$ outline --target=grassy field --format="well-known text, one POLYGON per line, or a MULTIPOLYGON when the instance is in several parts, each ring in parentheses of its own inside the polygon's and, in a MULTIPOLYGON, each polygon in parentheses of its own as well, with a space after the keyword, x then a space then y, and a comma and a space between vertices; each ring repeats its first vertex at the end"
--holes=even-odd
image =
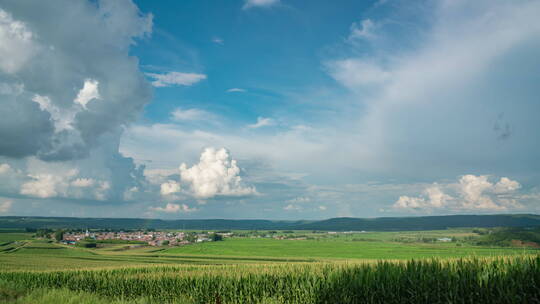
POLYGON ((436 244, 384 242, 331 240, 288 240, 233 238, 223 242, 205 243, 194 246, 189 246, 167 249, 162 252, 168 254, 210 255, 220 256, 267 257, 296 257, 350 259, 405 259, 439 257, 494 256, 513 254, 519 254, 531 252, 530 250, 507 247, 494 248, 463 245, 459 247, 452 243, 442 243, 436 244))
MULTIPOLYGON (((540 293, 540 259, 536 258, 538 250, 533 248, 474 246, 463 241, 477 235, 470 229, 411 232, 376 232, 330 235, 326 233, 307 233, 307 239, 280 239, 253 237, 232 237, 219 242, 207 242, 178 247, 142 247, 127 249, 126 244, 103 244, 101 248, 85 248, 60 244, 53 241, 33 238, 31 234, 19 232, 0 232, 0 302, 13 303, 270 303, 441 303, 456 302, 483 303, 533 303, 540 293), (423 242, 422 240, 442 237, 454 238, 455 242, 423 242), (406 295, 410 301, 402 301, 406 295), (498 297, 489 296, 498 292, 498 297)), ((305 237, 306 232, 295 232, 294 237, 305 237)))
POLYGON ((14 232, 16 233, 10 232, 1 232, 0 230, 0 244, 4 243, 9 242, 24 240, 28 240, 32 239, 32 234, 30 233, 24 233, 14 232))
POLYGON ((269 238, 230 238, 220 242, 209 242, 178 247, 144 247, 127 250, 124 244, 106 244, 103 248, 89 249, 59 244, 49 241, 32 239, 32 234, 22 233, 0 233, 0 270, 53 270, 152 265, 167 265, 190 264, 204 265, 211 264, 229 264, 336 261, 351 260, 381 260, 433 258, 488 257, 529 254, 535 254, 538 250, 530 248, 474 246, 460 243, 423 243, 419 242, 405 243, 393 241, 397 238, 401 239, 405 238, 418 239, 424 237, 461 237, 473 235, 470 230, 444 230, 446 231, 400 232, 386 232, 339 235, 311 240, 280 240, 269 238))

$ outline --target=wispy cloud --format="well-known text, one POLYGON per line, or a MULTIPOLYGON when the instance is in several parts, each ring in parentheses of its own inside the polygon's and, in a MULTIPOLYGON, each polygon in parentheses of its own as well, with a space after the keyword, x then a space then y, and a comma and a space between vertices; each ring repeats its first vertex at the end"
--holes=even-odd
POLYGON ((239 92, 241 93, 246 92, 246 90, 241 88, 231 88, 226 91, 227 92, 231 93, 235 92, 239 92))
POLYGON ((258 117, 257 121, 255 124, 251 124, 246 127, 253 129, 264 127, 276 125, 274 120, 270 118, 258 117))
POLYGON ((175 121, 186 121, 205 120, 213 118, 214 115, 212 113, 202 110, 194 108, 190 109, 184 109, 178 108, 171 112, 171 119, 175 121))
POLYGON ((283 206, 283 210, 288 211, 299 211, 303 209, 303 208, 297 205, 291 204, 288 205, 284 207, 283 206))
POLYGON ((155 80, 151 82, 154 87, 168 87, 176 85, 189 86, 193 85, 207 78, 205 74, 192 73, 172 72, 163 74, 151 73, 147 73, 145 74, 155 80))
POLYGON ((223 45, 224 43, 224 39, 223 39, 219 37, 213 37, 212 40, 212 42, 216 44, 223 45))
POLYGON ((366 20, 362 20, 360 24, 356 23, 353 23, 350 30, 349 41, 353 41, 357 39, 371 39, 375 37, 375 35, 374 31, 376 26, 374 22, 370 19, 364 19, 366 20))
POLYGON ((280 0, 246 0, 242 8, 245 10, 252 8, 259 7, 266 8, 271 7, 280 3, 280 0))
MULTIPOLYGON (((470 170, 470 165, 456 160, 462 158, 475 163, 476 168, 488 165, 486 160, 499 160, 501 164, 515 161, 512 153, 503 154, 493 148, 492 136, 468 130, 494 130, 500 139, 511 137, 513 127, 505 121, 498 121, 493 127, 493 119, 498 113, 515 111, 516 107, 497 96, 521 96, 519 101, 523 108, 532 108, 533 96, 530 91, 522 95, 510 82, 502 79, 510 72, 517 76, 525 73, 509 63, 514 60, 534 64, 534 56, 526 52, 540 35, 540 23, 536 17, 540 11, 540 3, 533 1, 514 2, 500 1, 440 1, 429 11, 430 17, 428 26, 413 25, 406 33, 419 39, 404 39, 413 42, 401 48, 404 40, 401 32, 396 33, 394 25, 404 23, 409 20, 399 20, 384 28, 366 21, 351 27, 350 37, 368 37, 375 26, 384 43, 373 45, 371 49, 363 47, 348 49, 353 55, 327 62, 328 71, 338 82, 350 90, 350 94, 365 108, 357 125, 358 142, 370 149, 362 163, 384 164, 402 172, 409 171, 420 164, 417 160, 437 162, 452 172, 470 170), (456 148, 466 142, 466 155, 456 148), (442 159, 442 154, 457 161, 450 163, 442 159), (410 139, 405 145, 402 140, 404 135, 410 139), (519 51, 523 53, 520 59, 516 57, 519 51)), ((530 145, 523 136, 522 146, 537 149, 538 145, 530 145)))
POLYGON ((4 201, 0 203, 0 213, 4 213, 8 212, 11 208, 13 202, 10 200, 4 200, 4 201))

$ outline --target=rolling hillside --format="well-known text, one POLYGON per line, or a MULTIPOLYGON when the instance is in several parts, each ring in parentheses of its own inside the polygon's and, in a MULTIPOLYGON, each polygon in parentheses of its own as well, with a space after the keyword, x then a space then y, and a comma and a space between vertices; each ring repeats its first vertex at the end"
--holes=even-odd
POLYGON ((21 228, 49 228, 53 229, 62 228, 83 229, 87 228, 94 229, 186 229, 209 230, 311 230, 334 231, 388 231, 411 230, 436 230, 449 228, 472 227, 533 227, 540 226, 540 216, 531 214, 522 214, 518 215, 459 215, 412 217, 357 218, 335 218, 318 221, 282 221, 260 220, 234 220, 216 219, 182 220, 142 219, 128 218, 82 218, 60 217, 24 217, 16 216, 0 217, 0 228, 6 229, 21 228))

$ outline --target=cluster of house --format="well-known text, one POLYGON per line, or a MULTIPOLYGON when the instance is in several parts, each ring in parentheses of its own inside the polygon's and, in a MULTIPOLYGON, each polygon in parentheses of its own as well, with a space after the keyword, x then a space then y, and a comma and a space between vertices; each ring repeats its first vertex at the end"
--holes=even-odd
POLYGON ((335 231, 328 231, 327 234, 335 235, 336 234, 354 234, 361 233, 365 233, 367 232, 363 230, 361 231, 339 231, 341 232, 335 231))
MULTIPOLYGON (((307 240, 307 237, 291 237, 282 235, 278 235, 276 236, 272 236, 273 239, 284 240, 307 240)), ((269 237, 271 236, 266 236, 269 237)))
MULTIPOLYGON (((112 240, 135 241, 145 242, 151 246, 159 246, 166 245, 175 246, 188 244, 194 242, 199 243, 213 240, 208 236, 212 233, 199 233, 192 235, 189 241, 185 232, 170 232, 156 231, 148 232, 144 231, 124 232, 89 232, 87 229, 86 232, 74 233, 65 233, 63 236, 64 243, 69 244, 74 244, 79 241, 91 239, 92 240, 112 240)), ((218 233, 223 237, 228 237, 232 236, 232 233, 218 233)))

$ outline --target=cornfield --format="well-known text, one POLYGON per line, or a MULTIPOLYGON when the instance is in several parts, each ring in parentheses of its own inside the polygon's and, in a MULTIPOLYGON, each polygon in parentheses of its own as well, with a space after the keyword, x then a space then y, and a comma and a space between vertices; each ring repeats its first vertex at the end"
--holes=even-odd
POLYGON ((31 289, 47 288, 54 289, 60 288, 91 293, 110 298, 128 300, 143 297, 159 302, 172 302, 179 298, 188 299, 194 303, 477 303, 540 303, 540 256, 523 256, 514 258, 439 260, 413 260, 405 262, 340 263, 200 266, 164 266, 112 269, 42 272, 16 271, 0 271, 0 279, 31 289))

